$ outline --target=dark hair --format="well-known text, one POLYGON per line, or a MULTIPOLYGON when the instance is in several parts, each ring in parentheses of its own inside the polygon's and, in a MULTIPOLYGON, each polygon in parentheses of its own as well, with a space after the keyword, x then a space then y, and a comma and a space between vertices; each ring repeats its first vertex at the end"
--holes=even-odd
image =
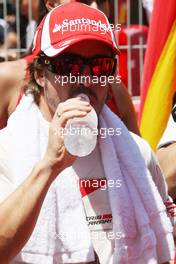
POLYGON ((92 5, 90 4, 94 1, 92 0, 80 0, 76 2, 78 2, 85 3, 83 4, 92 5))
MULTIPOLYGON (((98 5, 102 4, 108 0, 96 0, 96 1, 98 5)), ((108 1, 109 3, 109 0, 108 1)))
POLYGON ((24 88, 25 93, 28 94, 28 93, 33 94, 35 102, 38 104, 39 104, 40 96, 42 88, 36 81, 35 78, 35 72, 38 71, 43 70, 45 66, 43 64, 40 56, 37 56, 32 63, 28 66, 28 70, 30 75, 30 79, 28 83, 24 88))
POLYGON ((40 0, 39 3, 39 11, 38 24, 40 23, 43 18, 48 12, 48 11, 45 5, 45 1, 44 0, 40 0))

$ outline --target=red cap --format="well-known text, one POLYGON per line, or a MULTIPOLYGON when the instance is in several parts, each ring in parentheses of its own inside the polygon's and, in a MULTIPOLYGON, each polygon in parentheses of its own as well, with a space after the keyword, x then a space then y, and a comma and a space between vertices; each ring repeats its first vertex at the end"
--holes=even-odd
POLYGON ((33 40, 33 44, 32 53, 35 55, 37 55, 41 53, 41 38, 43 25, 46 17, 44 17, 37 28, 35 32, 34 38, 33 40))
POLYGON ((113 32, 107 18, 104 13, 98 10, 84 4, 76 2, 66 4, 57 6, 57 7, 50 11, 42 21, 38 27, 34 39, 34 46, 33 51, 36 55, 42 52, 49 57, 53 57, 59 54, 72 45, 79 42, 83 40, 95 40, 100 41, 105 43, 112 49, 115 54, 119 53, 113 32))

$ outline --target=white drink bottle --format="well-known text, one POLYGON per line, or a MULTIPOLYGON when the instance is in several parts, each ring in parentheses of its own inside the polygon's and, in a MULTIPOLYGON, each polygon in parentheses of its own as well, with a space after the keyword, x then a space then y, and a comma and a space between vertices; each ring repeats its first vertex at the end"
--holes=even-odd
MULTIPOLYGON (((81 157, 89 155, 94 149, 96 145, 97 141, 97 130, 98 120, 97 115, 94 109, 92 107, 92 110, 84 117, 78 118, 74 118, 68 121, 65 128, 64 139, 64 143, 66 148, 69 153, 75 156, 81 157)), ((89 102, 89 100, 88 96, 84 94, 79 94, 81 95, 77 95, 82 98, 81 99, 89 102)))

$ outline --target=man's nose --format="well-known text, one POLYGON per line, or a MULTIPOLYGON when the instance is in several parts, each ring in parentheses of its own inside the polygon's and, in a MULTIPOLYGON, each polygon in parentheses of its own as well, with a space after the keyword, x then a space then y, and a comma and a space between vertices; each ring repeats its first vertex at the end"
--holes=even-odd
POLYGON ((91 86, 92 80, 91 70, 89 65, 84 65, 82 69, 81 78, 81 84, 82 84, 86 87, 87 87, 91 86))

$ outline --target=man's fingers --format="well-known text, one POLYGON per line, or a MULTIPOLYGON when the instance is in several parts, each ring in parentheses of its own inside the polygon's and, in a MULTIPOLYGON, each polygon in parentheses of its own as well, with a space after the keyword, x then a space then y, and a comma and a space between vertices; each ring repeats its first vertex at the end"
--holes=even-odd
POLYGON ((89 102, 84 101, 79 98, 71 98, 64 102, 61 102, 58 106, 55 113, 52 123, 57 127, 60 128, 58 127, 64 128, 65 126, 65 125, 69 119, 82 117, 86 116, 87 113, 90 112, 92 107, 91 106, 89 103, 89 102))
POLYGON ((54 116, 53 122, 54 122, 56 126, 63 128, 64 128, 66 124, 69 119, 77 118, 86 116, 88 112, 86 111, 79 110, 75 109, 77 110, 68 111, 63 113, 56 112, 54 116))
POLYGON ((57 108, 56 112, 58 112, 62 114, 62 113, 76 109, 79 110, 83 110, 84 112, 84 110, 89 112, 91 109, 91 105, 87 102, 82 101, 76 98, 77 99, 70 99, 63 103, 60 103, 57 108))

